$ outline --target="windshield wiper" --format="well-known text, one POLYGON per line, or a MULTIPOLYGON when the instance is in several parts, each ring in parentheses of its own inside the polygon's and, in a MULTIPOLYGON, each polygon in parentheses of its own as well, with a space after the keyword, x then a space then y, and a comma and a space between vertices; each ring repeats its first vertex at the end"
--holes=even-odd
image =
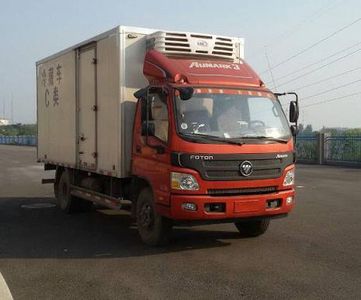
POLYGON ((245 143, 243 142, 232 139, 224 138, 221 137, 204 134, 196 133, 179 133, 183 136, 195 138, 201 138, 205 140, 211 141, 215 141, 225 143, 237 145, 242 145, 245 143))
POLYGON ((275 137, 259 136, 245 136, 240 138, 243 140, 249 139, 258 140, 256 139, 263 140, 273 141, 281 143, 288 143, 288 140, 284 139, 274 138, 275 137))

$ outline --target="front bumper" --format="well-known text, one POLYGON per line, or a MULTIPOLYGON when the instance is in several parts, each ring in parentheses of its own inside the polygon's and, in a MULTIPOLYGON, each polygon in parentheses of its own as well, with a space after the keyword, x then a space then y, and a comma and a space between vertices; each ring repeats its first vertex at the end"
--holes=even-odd
POLYGON ((294 189, 289 189, 291 190, 279 191, 274 193, 254 195, 230 196, 189 195, 171 195, 170 217, 175 220, 212 220, 233 219, 254 217, 261 216, 272 216, 286 214, 290 212, 294 206, 295 200, 294 201, 295 193, 294 189), (214 204, 217 203, 224 207, 224 211, 220 212, 209 211, 207 208, 210 204, 214 204), (197 210, 193 211, 185 209, 181 206, 185 203, 193 203, 197 205, 197 210), (268 203, 278 200, 279 205, 276 207, 269 207, 268 203), (290 204, 285 200, 289 197, 293 197, 293 200, 290 204))

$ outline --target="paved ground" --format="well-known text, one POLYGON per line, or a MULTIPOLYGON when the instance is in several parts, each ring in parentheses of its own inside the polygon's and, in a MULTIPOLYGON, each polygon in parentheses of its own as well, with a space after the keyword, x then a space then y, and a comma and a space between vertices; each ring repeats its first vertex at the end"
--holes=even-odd
POLYGON ((288 218, 274 221, 266 235, 256 239, 239 239, 236 231, 231 224, 175 229, 173 245, 160 249, 148 248, 141 243, 137 235, 136 228, 126 214, 113 214, 109 211, 87 213, 69 216, 63 214, 54 207, 38 209, 23 208, 22 204, 43 203, 53 203, 52 192, 50 185, 42 186, 38 183, 45 173, 35 163, 35 152, 33 148, 10 147, 0 146, 0 270, 15 300, 20 299, 125 299, 129 298, 172 299, 266 298, 270 299, 289 298, 325 299, 330 298, 361 299, 361 170, 335 167, 299 166, 297 172, 298 195, 296 209, 288 218))

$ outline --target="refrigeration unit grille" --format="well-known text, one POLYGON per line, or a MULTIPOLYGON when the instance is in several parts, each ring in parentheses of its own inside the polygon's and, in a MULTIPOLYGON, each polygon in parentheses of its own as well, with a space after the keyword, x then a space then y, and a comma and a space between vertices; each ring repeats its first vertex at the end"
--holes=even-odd
POLYGON ((243 40, 244 39, 201 34, 176 32, 167 32, 159 31, 147 36, 147 49, 154 49, 169 56, 176 55, 184 55, 201 56, 216 57, 222 59, 230 60, 238 63, 242 57, 243 59, 243 40))

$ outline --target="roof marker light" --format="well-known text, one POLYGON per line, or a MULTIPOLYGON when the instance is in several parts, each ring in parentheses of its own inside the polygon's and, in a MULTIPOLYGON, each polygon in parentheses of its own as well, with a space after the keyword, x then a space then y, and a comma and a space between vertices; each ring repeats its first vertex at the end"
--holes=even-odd
POLYGON ((187 82, 187 78, 182 74, 179 74, 179 73, 174 76, 174 81, 175 83, 179 83, 183 84, 187 82))

